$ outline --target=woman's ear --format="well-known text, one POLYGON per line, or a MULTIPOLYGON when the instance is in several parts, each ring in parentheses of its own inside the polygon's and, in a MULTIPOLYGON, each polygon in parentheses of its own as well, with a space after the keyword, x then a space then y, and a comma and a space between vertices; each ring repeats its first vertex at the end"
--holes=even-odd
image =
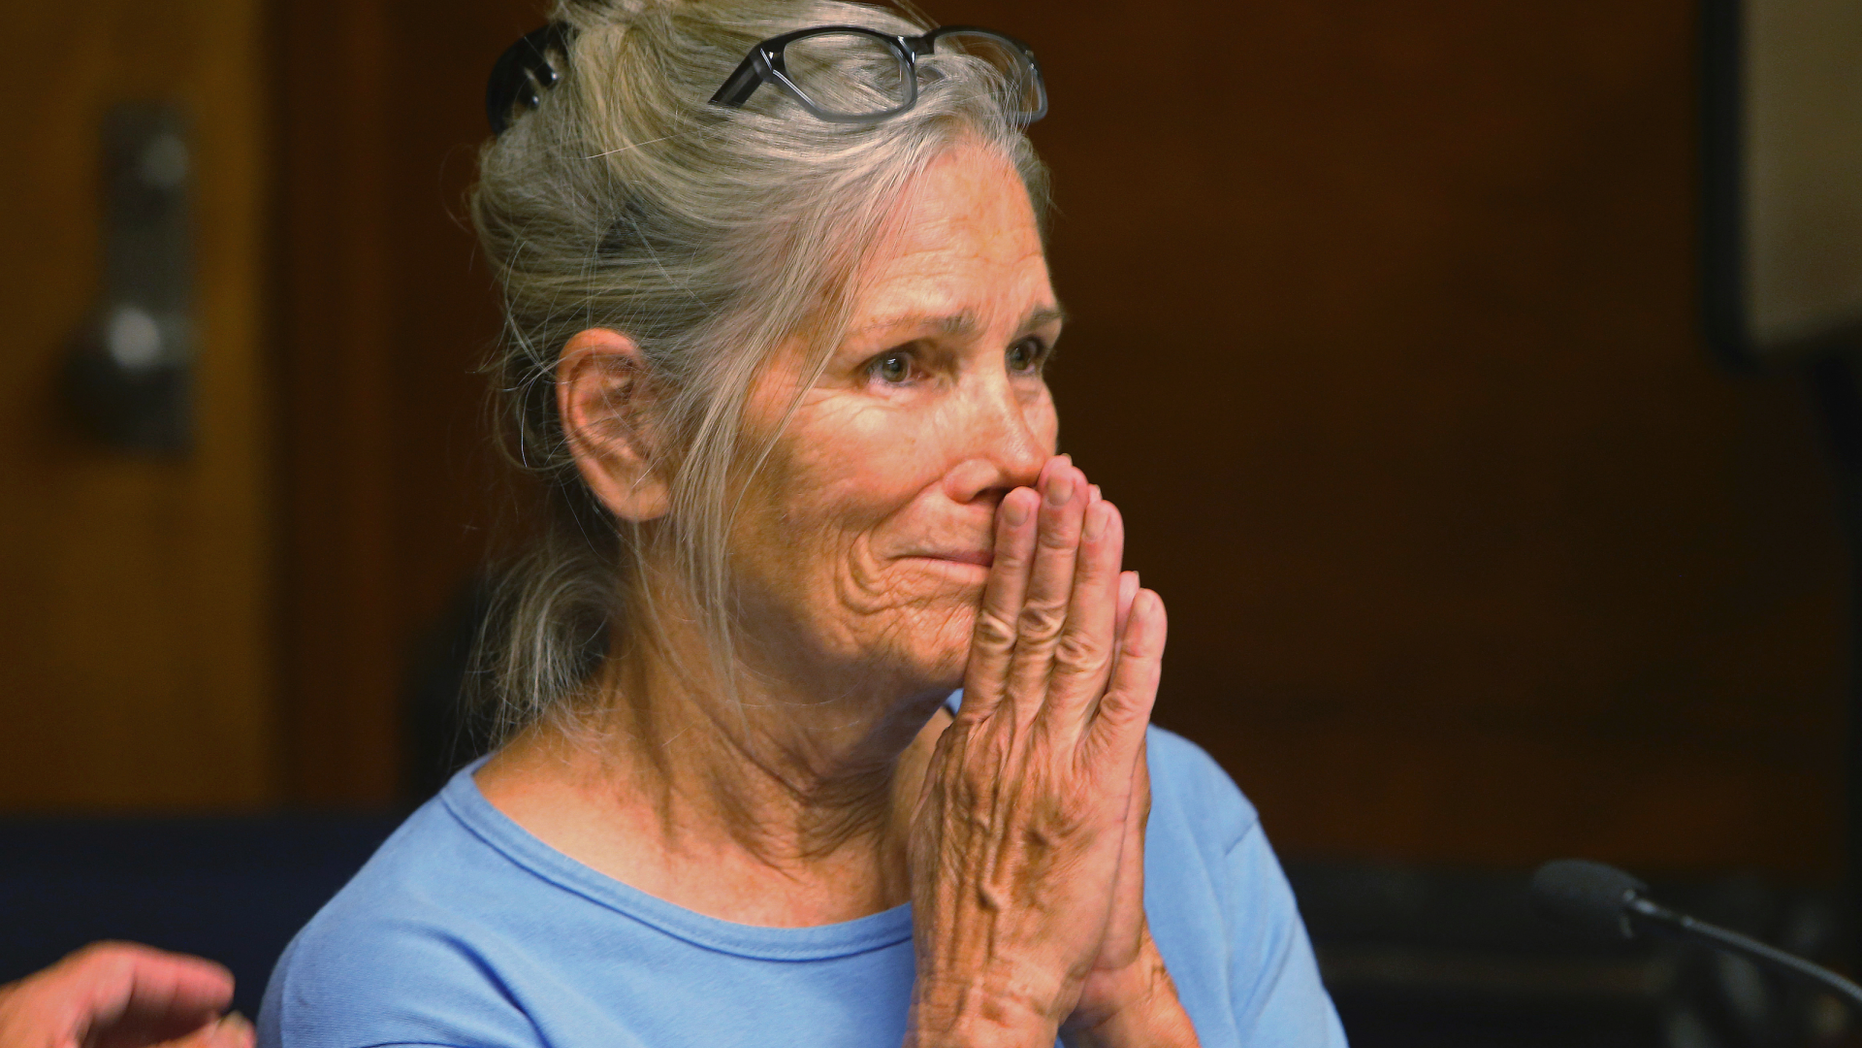
POLYGON ((621 519, 639 522, 661 517, 670 509, 670 491, 654 466, 651 391, 647 383, 646 360, 633 339, 607 328, 591 328, 578 333, 566 344, 556 367, 557 407, 567 441, 583 479, 603 505, 621 519))

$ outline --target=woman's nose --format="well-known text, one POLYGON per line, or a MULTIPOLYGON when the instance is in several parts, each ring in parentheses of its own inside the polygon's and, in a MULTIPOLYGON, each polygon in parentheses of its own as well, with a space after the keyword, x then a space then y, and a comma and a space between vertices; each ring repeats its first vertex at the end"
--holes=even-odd
POLYGON ((966 458, 973 462, 987 465, 990 477, 975 477, 978 490, 995 489, 1007 490, 1020 486, 1033 486, 1049 457, 1053 454, 1054 428, 1051 403, 1044 397, 1032 404, 1006 381, 989 384, 991 388, 980 390, 973 401, 972 416, 965 428, 971 436, 972 445, 966 458))

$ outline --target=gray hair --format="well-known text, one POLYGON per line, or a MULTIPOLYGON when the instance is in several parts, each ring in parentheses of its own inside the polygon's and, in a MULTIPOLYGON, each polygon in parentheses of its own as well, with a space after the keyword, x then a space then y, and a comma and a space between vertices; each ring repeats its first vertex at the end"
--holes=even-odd
MULTIPOLYGON (((506 324, 501 346, 486 369, 494 376, 499 443, 508 460, 542 482, 545 518, 504 575, 498 608, 481 635, 474 676, 501 738, 547 717, 575 713, 594 698, 588 685, 616 641, 636 642, 657 628, 647 564, 666 565, 691 590, 716 670, 730 666, 734 632, 726 542, 741 485, 771 448, 749 445, 740 422, 754 379, 775 348, 800 334, 808 339, 820 368, 844 331, 854 281, 910 180, 940 156, 966 141, 994 149, 1018 170, 1039 218, 1046 213, 1046 173, 1020 128, 1000 76, 990 64, 959 54, 922 57, 919 102, 907 114, 870 124, 818 121, 768 85, 735 111, 706 103, 756 42, 810 24, 855 24, 901 35, 930 29, 921 15, 835 0, 559 0, 553 19, 570 27, 563 80, 483 148, 469 208, 484 251, 502 286, 506 324), (556 406, 555 368, 566 341, 593 326, 620 330, 640 347, 662 444, 652 465, 670 489, 671 511, 648 528, 613 518, 579 476, 556 406)), ((850 54, 837 61, 850 98, 871 91, 877 73, 850 54)))

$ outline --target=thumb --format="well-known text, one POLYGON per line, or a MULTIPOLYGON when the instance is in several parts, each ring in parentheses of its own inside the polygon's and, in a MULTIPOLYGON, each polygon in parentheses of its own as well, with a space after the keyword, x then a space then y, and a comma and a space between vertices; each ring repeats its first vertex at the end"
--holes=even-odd
POLYGON ((233 1012, 215 1021, 208 1023, 187 1036, 162 1043, 155 1048, 255 1048, 256 1032, 251 1022, 237 1012, 233 1012))

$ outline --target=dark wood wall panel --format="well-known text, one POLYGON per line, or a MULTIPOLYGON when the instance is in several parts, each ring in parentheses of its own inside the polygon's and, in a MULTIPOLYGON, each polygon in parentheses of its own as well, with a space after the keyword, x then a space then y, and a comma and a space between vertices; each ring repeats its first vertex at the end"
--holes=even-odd
POLYGON ((284 539, 287 776, 293 800, 318 805, 380 805, 392 800, 399 776, 398 699, 404 635, 412 628, 403 597, 407 567, 394 542, 402 513, 396 496, 408 479, 395 460, 398 419, 426 394, 396 367, 395 320, 405 312, 394 251, 408 204, 397 196, 389 172, 402 149, 393 137, 403 55, 391 48, 383 2, 376 0, 280 3, 274 23, 279 84, 277 343, 280 356, 279 418, 284 448, 281 493, 284 539))
POLYGON ((1845 565, 1814 417, 1796 379, 1729 377, 1707 359, 1694 321, 1692 6, 1675 0, 1606 5, 1268 3, 1073 6, 950 15, 1026 20, 1052 75, 1055 117, 1035 133, 1057 173, 1056 273, 1076 314, 1059 376, 1064 442, 1128 509, 1135 563, 1171 602, 1172 650, 1160 719, 1208 745, 1256 799, 1283 849, 1397 859, 1524 864, 1568 852, 1651 866, 1753 865, 1827 874, 1837 861, 1845 565), (1123 22, 1113 62, 1100 34, 1123 22))
POLYGON ((396 111, 395 194, 409 205, 400 220, 395 251, 402 308, 396 318, 395 341, 406 349, 398 364, 408 382, 418 382, 431 392, 397 420, 396 465, 404 481, 399 491, 398 548, 409 570, 405 597, 412 620, 429 624, 459 597, 462 579, 512 520, 499 500, 505 478, 487 441, 486 384, 478 372, 501 329, 494 281, 480 257, 467 213, 466 194, 475 175, 478 148, 489 132, 482 98, 490 64, 511 42, 544 22, 544 5, 533 3, 419 3, 399 3, 390 10, 390 32, 406 59, 400 80, 407 99, 396 111))
MULTIPOLYGON (((1210 747, 1255 799, 1286 852, 1516 865, 1569 851, 1651 867, 1749 866, 1826 877, 1837 864, 1846 567, 1813 410, 1794 376, 1731 377, 1709 362, 1694 321, 1692 7, 1681 0, 1576 5, 1165 2, 958 1, 932 13, 999 27, 1035 42, 1049 74, 1054 114, 1034 131, 1057 179, 1054 272, 1074 316, 1057 375, 1065 446, 1128 512, 1133 563, 1170 603, 1173 634, 1160 720, 1210 747)), ((382 42, 370 146, 285 171, 288 196, 325 194, 330 164, 365 166, 374 248, 366 365, 373 413, 345 447, 378 471, 352 525, 377 570, 305 614, 298 649, 335 651, 300 706, 351 764, 376 759, 387 720, 341 705, 384 702, 414 640, 468 572, 499 509, 477 441, 478 382, 468 373, 496 328, 488 282, 458 214, 482 127, 482 73, 500 48, 542 19, 534 5, 347 0, 382 42), (318 617, 371 633, 361 660, 318 617), (320 706, 324 687, 351 697, 320 706)), ((319 506, 321 486, 356 483, 306 472, 292 481, 301 505, 319 506)), ((304 366, 294 404, 319 406, 316 383, 351 381, 304 366)), ((300 519, 300 563, 337 555, 300 519)), ((333 567, 299 572, 313 589, 345 576, 333 567)), ((298 332, 294 354, 322 344, 298 332)))
POLYGON ((542 6, 480 0, 458 3, 339 0, 333 4, 283 0, 278 41, 284 52, 283 222, 281 335, 291 362, 285 396, 292 460, 287 472, 292 552, 285 564, 297 617, 289 639, 297 796, 311 803, 382 804, 395 800, 404 780, 403 698, 429 636, 478 566, 504 513, 484 429, 485 388, 476 371, 499 331, 493 282, 478 258, 464 207, 479 145, 488 132, 482 103, 486 72, 503 48, 544 19, 542 6))

